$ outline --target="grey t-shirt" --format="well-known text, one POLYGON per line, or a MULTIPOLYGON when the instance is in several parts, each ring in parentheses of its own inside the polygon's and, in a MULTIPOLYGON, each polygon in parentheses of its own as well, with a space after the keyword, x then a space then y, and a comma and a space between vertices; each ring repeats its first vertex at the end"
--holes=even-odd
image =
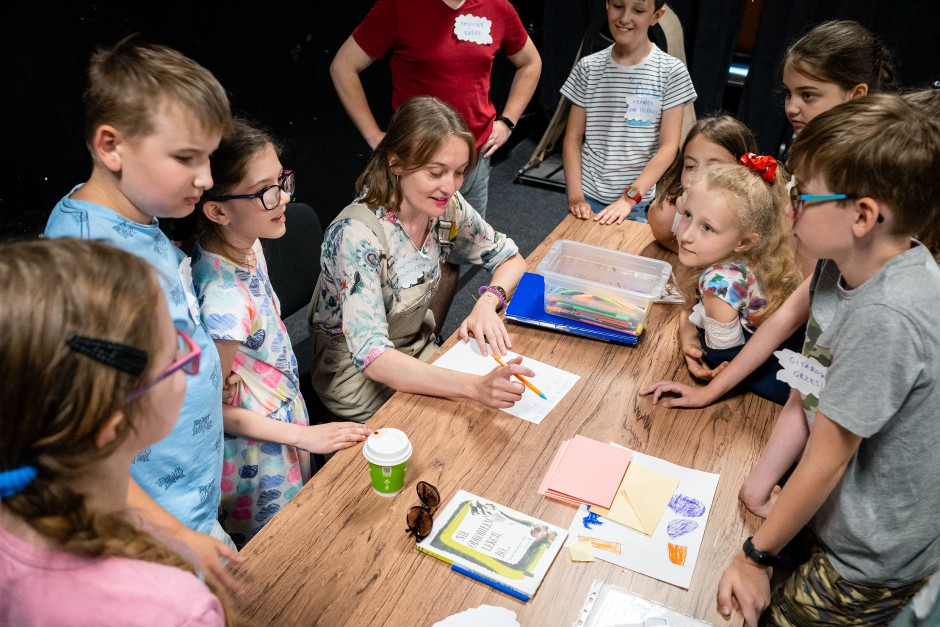
MULTIPOLYGON (((840 286, 841 274, 833 261, 822 261, 813 280, 810 323, 804 353, 816 356, 828 369, 825 386, 819 394, 818 411, 863 439, 843 477, 810 523, 835 568, 844 578, 857 583, 894 587, 917 581, 937 569, 940 558, 940 340, 940 270, 924 246, 912 242, 911 249, 889 260, 872 278, 851 291, 840 286)), ((811 424, 816 412, 806 412, 811 424)))

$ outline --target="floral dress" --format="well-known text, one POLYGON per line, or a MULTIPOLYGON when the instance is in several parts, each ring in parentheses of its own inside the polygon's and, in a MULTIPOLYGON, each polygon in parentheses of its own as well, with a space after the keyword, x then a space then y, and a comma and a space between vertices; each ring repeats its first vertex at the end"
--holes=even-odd
MULTIPOLYGON (((355 220, 345 220, 332 223, 326 230, 321 259, 322 276, 320 297, 312 317, 312 327, 333 336, 345 334, 349 350, 358 369, 363 370, 394 343, 389 340, 387 313, 392 310, 403 289, 435 281, 440 275, 441 251, 437 236, 437 220, 432 220, 427 237, 418 250, 397 220, 396 214, 383 208, 374 208, 374 212, 386 236, 396 273, 390 273, 382 263, 383 251, 374 233, 365 225, 355 220)), ((455 197, 457 204, 456 229, 448 259, 450 263, 481 265, 491 274, 499 264, 519 252, 514 242, 488 224, 457 192, 455 197)))
POLYGON ((766 306, 766 302, 758 285, 754 273, 750 271, 744 263, 727 263, 714 265, 705 270, 700 277, 698 290, 700 295, 710 293, 727 303, 737 311, 740 324, 749 333, 754 333, 757 327, 756 318, 766 306))
MULTIPOLYGON (((260 241, 256 240, 252 250, 256 259, 255 269, 251 270, 197 246, 194 252, 193 278, 203 320, 215 340, 235 340, 241 343, 231 370, 242 378, 233 404, 261 414, 271 419, 303 425, 310 423, 300 390, 297 363, 286 328, 280 317, 280 304, 269 280, 260 241)), ((247 542, 297 493, 310 476, 310 454, 291 446, 253 440, 225 433, 219 521, 239 547, 247 542)))

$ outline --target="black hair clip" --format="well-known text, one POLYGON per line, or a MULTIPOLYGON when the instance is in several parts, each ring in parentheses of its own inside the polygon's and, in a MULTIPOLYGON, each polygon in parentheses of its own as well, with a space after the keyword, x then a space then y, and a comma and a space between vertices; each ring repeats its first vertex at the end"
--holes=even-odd
POLYGON ((138 376, 144 372, 148 359, 147 353, 139 349, 102 339, 78 335, 74 335, 67 339, 66 344, 74 351, 99 362, 134 376, 138 376))

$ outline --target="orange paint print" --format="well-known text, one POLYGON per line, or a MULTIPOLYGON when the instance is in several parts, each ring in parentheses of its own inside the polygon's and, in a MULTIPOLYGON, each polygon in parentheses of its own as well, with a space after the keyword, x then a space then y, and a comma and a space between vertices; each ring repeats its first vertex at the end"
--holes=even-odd
POLYGON ((621 555, 621 544, 611 541, 605 541, 583 536, 578 536, 580 541, 585 541, 590 542, 593 547, 611 552, 617 555, 621 555))
POLYGON ((672 543, 668 543, 668 553, 670 561, 677 565, 684 565, 688 552, 688 547, 674 544, 672 543))

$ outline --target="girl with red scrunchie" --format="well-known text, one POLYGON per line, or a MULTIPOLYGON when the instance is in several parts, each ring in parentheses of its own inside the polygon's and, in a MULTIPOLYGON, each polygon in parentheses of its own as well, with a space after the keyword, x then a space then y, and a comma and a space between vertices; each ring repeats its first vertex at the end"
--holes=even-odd
MULTIPOLYGON (((747 153, 735 164, 714 165, 702 171, 676 203, 680 219, 677 234, 679 260, 684 269, 679 274, 680 289, 692 306, 680 316, 678 334, 681 349, 691 374, 700 379, 711 379, 736 355, 761 323, 779 307, 801 281, 801 275, 794 249, 790 222, 783 209, 788 202, 784 173, 774 158, 747 153)), ((773 357, 744 382, 753 392, 780 404, 786 403, 789 387, 776 379, 777 362, 773 357)), ((784 345, 798 351, 802 338, 792 337, 784 345)))

